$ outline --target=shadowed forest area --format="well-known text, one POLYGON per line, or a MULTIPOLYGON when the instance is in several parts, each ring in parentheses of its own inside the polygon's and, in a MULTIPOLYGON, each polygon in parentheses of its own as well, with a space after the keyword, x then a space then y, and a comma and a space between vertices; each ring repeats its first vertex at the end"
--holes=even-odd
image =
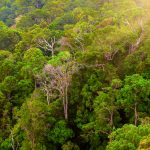
POLYGON ((150 0, 0 0, 0 150, 150 150, 150 0))

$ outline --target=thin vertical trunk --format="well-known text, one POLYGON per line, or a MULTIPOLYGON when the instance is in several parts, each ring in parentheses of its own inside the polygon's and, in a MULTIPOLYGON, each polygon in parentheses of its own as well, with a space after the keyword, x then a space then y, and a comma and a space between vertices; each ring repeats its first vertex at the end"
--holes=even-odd
POLYGON ((68 79, 67 70, 66 68, 65 74, 64 78, 65 76, 65 82, 64 95, 64 106, 65 110, 64 108, 65 119, 68 120, 68 79))
POLYGON ((63 97, 63 103, 64 111, 64 115, 65 119, 67 119, 66 110, 66 106, 65 95, 63 97))
MULTIPOLYGON (((29 138, 31 142, 31 150, 35 150, 35 137, 34 133, 31 133, 29 136, 29 138)), ((34 131, 33 130, 33 132, 34 132, 34 131)))
POLYGON ((110 126, 113 127, 113 120, 114 112, 112 111, 110 115, 110 126))
POLYGON ((31 150, 35 150, 35 138, 33 137, 31 145, 31 150))
POLYGON ((67 121, 68 117, 68 84, 66 87, 65 93, 66 91, 65 95, 66 99, 65 97, 66 104, 65 102, 66 107, 66 111, 65 114, 66 114, 65 118, 67 121))
POLYGON ((135 116, 134 122, 135 126, 137 126, 138 118, 137 105, 137 103, 135 103, 134 108, 134 118, 135 116))
POLYGON ((49 93, 47 89, 46 93, 47 95, 47 101, 48 105, 50 105, 49 98, 49 93))
POLYGON ((12 144, 11 142, 12 148, 14 150, 15 150, 15 144, 13 134, 11 130, 11 140, 12 144))
POLYGON ((65 89, 65 94, 63 99, 64 111, 64 116, 67 121, 68 118, 68 99, 66 93, 66 87, 65 89))
MULTIPOLYGON (((114 112, 112 111, 110 111, 110 126, 112 129, 114 124, 113 123, 114 112)), ((110 143, 112 140, 112 138, 110 138, 109 141, 110 143)), ((110 135, 112 131, 110 129, 109 133, 110 135)))
POLYGON ((52 57, 54 57, 54 48, 52 48, 51 51, 52 57))
POLYGON ((34 138, 31 143, 31 150, 34 150, 34 138))

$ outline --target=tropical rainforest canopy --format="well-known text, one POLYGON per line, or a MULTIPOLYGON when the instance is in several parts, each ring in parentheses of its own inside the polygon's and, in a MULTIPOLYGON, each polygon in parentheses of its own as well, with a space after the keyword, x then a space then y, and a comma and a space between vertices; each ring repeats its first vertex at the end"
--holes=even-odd
POLYGON ((0 150, 150 150, 150 4, 149 0, 0 0, 0 150))

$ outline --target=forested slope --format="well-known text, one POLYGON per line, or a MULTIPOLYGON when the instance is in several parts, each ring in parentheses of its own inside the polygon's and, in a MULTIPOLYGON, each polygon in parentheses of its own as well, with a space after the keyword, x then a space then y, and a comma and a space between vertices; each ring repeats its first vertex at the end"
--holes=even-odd
POLYGON ((0 101, 0 150, 87 150, 146 150, 150 149, 150 45, 150 4, 149 0, 0 0, 0 101))

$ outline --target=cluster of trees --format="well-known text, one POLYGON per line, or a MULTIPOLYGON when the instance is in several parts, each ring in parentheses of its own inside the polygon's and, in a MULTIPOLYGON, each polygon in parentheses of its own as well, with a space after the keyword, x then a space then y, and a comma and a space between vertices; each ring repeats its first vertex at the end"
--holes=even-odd
POLYGON ((5 150, 55 150, 59 149, 66 150, 78 150, 82 149, 89 150, 137 150, 146 150, 150 148, 150 91, 150 35, 149 2, 144 0, 43 0, 0 0, 0 101, 0 149, 5 150))

